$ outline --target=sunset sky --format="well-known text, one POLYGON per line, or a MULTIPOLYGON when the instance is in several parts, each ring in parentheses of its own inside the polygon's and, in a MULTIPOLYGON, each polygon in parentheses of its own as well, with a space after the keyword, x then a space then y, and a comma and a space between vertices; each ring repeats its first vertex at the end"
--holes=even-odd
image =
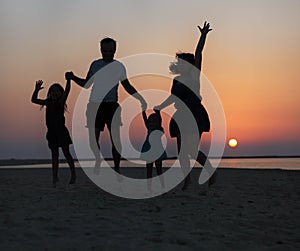
MULTIPOLYGON (((156 53, 173 56, 179 51, 193 52, 199 35, 197 25, 202 26, 205 20, 209 22, 213 31, 209 33, 203 54, 202 72, 216 90, 225 112, 227 127, 227 139, 236 138, 239 145, 235 148, 226 147, 225 156, 292 155, 300 155, 300 0, 260 0, 246 1, 230 0, 190 1, 168 0, 163 1, 79 0, 0 0, 1 97, 0 102, 1 123, 0 142, 0 159, 15 158, 51 158, 45 137, 46 129, 44 117, 46 112, 30 102, 36 79, 43 79, 46 89, 40 92, 40 98, 44 98, 48 88, 53 82, 58 82, 65 86, 64 73, 71 70, 78 76, 85 77, 91 62, 99 57, 99 41, 106 36, 114 37, 118 43, 116 58, 123 58, 142 53, 156 53)), ((131 81, 137 90, 159 88, 169 92, 171 87, 171 74, 169 79, 153 78, 148 76, 132 78, 131 81)), ((71 133, 73 110, 81 88, 73 84, 68 101, 67 125, 71 133)), ((136 126, 137 134, 142 143, 145 136, 143 124, 140 129, 136 126)), ((168 121, 166 116, 164 124, 167 133, 168 121)), ((127 98, 120 86, 121 97, 127 98)), ((208 102, 202 94, 204 106, 208 102)), ((209 141, 209 133, 203 139, 209 141)))

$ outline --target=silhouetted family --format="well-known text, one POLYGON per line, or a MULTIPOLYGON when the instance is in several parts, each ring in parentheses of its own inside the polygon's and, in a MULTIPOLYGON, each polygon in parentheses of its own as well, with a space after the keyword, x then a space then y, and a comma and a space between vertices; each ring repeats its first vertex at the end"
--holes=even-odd
MULTIPOLYGON (((95 157, 94 173, 99 173, 101 166, 101 160, 99 140, 101 132, 107 125, 112 144, 112 154, 115 172, 120 173, 120 164, 122 148, 120 139, 121 111, 118 101, 118 88, 120 83, 128 93, 141 102, 142 115, 147 131, 146 139, 141 150, 141 159, 146 161, 148 184, 148 189, 151 189, 151 181, 153 164, 155 164, 158 176, 160 175, 162 187, 164 187, 164 181, 161 176, 162 172, 162 162, 167 156, 162 144, 161 139, 164 132, 160 110, 174 103, 176 111, 171 119, 169 128, 170 136, 176 138, 180 164, 185 176, 184 184, 182 190, 186 189, 191 182, 189 171, 190 165, 190 158, 193 158, 203 166, 211 168, 211 166, 204 153, 198 150, 202 133, 210 130, 210 124, 209 117, 204 107, 201 103, 200 88, 200 75, 202 60, 202 54, 207 34, 211 31, 209 23, 205 22, 202 28, 198 26, 201 34, 194 53, 177 53, 175 61, 171 63, 169 69, 176 76, 173 80, 171 95, 162 103, 154 107, 154 112, 147 117, 146 113, 147 107, 146 101, 131 84, 127 78, 126 69, 122 63, 114 59, 116 48, 116 40, 106 37, 100 41, 101 58, 92 62, 85 78, 78 77, 72 72, 65 72, 66 85, 65 90, 60 84, 56 83, 50 86, 46 99, 39 99, 38 94, 42 88, 43 80, 37 80, 31 101, 36 104, 46 107, 46 125, 48 130, 46 136, 52 156, 53 186, 58 182, 59 148, 61 148, 70 168, 71 173, 70 184, 74 184, 76 180, 74 161, 69 150, 69 146, 72 142, 69 132, 65 125, 66 101, 70 91, 72 81, 84 88, 92 87, 86 113, 86 126, 89 132, 89 139, 90 147, 95 157), (186 114, 184 107, 189 108, 197 127, 185 124, 187 133, 182 133, 177 122, 184 119, 186 114), (154 140, 155 147, 160 149, 160 154, 154 158, 148 155, 154 140), (189 138, 199 138, 196 144, 182 146, 183 141, 188 142, 189 138), (157 133, 151 138, 151 132, 157 133)), ((216 177, 216 172, 209 178, 209 185, 214 184, 216 177)))

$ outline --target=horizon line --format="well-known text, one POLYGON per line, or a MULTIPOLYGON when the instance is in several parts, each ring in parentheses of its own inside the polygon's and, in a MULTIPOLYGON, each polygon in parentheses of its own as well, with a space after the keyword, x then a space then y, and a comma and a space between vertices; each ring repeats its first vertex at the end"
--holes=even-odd
MULTIPOLYGON (((52 160, 49 158, 38 158, 34 159, 30 158, 26 159, 20 158, 7 158, 5 159, 0 159, 0 166, 19 165, 41 164, 51 164, 52 160)), ((261 155, 253 156, 255 155, 251 155, 247 156, 231 156, 213 157, 209 157, 209 159, 253 159, 258 158, 256 159, 269 158, 300 158, 300 155, 261 155)), ((139 160, 139 158, 128 158, 130 159, 121 158, 121 161, 139 160)), ((175 156, 173 157, 169 157, 165 160, 172 160, 179 159, 175 156)), ((113 158, 109 157, 108 158, 104 158, 104 160, 109 161, 113 161, 113 158)), ((58 160, 62 163, 66 163, 68 162, 64 159, 63 159, 58 160)), ((95 159, 85 159, 81 161, 92 161, 95 159)), ((76 158, 74 158, 75 163, 80 161, 76 158)))

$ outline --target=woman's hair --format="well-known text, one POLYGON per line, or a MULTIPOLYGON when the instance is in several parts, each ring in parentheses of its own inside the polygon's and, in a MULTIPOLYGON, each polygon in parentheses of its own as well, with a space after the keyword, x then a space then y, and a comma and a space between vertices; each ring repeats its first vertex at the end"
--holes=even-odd
POLYGON ((194 54, 190 53, 185 53, 180 52, 176 53, 176 60, 170 63, 169 69, 172 74, 180 74, 180 70, 178 65, 178 61, 181 60, 183 60, 187 62, 192 65, 194 65, 195 59, 195 58, 194 54))
MULTIPOLYGON (((54 88, 58 88, 63 96, 64 90, 64 89, 59 83, 56 83, 52 84, 49 88, 47 94, 47 96, 46 100, 49 101, 51 100, 51 92, 53 89, 54 88)), ((65 102, 64 106, 64 110, 67 111, 67 105, 65 102)), ((41 108, 45 107, 44 106, 43 104, 41 108)))

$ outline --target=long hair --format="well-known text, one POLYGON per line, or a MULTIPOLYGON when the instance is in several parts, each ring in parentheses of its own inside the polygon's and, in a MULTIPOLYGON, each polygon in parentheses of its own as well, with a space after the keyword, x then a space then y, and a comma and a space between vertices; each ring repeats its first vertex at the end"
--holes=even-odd
POLYGON ((172 74, 180 74, 180 70, 178 65, 180 60, 183 60, 192 65, 194 65, 195 59, 195 58, 194 54, 190 53, 186 53, 178 52, 177 54, 176 52, 176 57, 175 61, 171 62, 169 68, 169 69, 172 74))
MULTIPOLYGON (((51 85, 48 90, 47 95, 46 102, 52 101, 51 96, 51 92, 54 88, 58 88, 62 95, 63 95, 64 91, 64 89, 59 83, 55 83, 51 85)), ((67 105, 65 102, 64 107, 64 111, 67 111, 67 105)), ((42 104, 41 109, 45 106, 43 105, 42 104)))

